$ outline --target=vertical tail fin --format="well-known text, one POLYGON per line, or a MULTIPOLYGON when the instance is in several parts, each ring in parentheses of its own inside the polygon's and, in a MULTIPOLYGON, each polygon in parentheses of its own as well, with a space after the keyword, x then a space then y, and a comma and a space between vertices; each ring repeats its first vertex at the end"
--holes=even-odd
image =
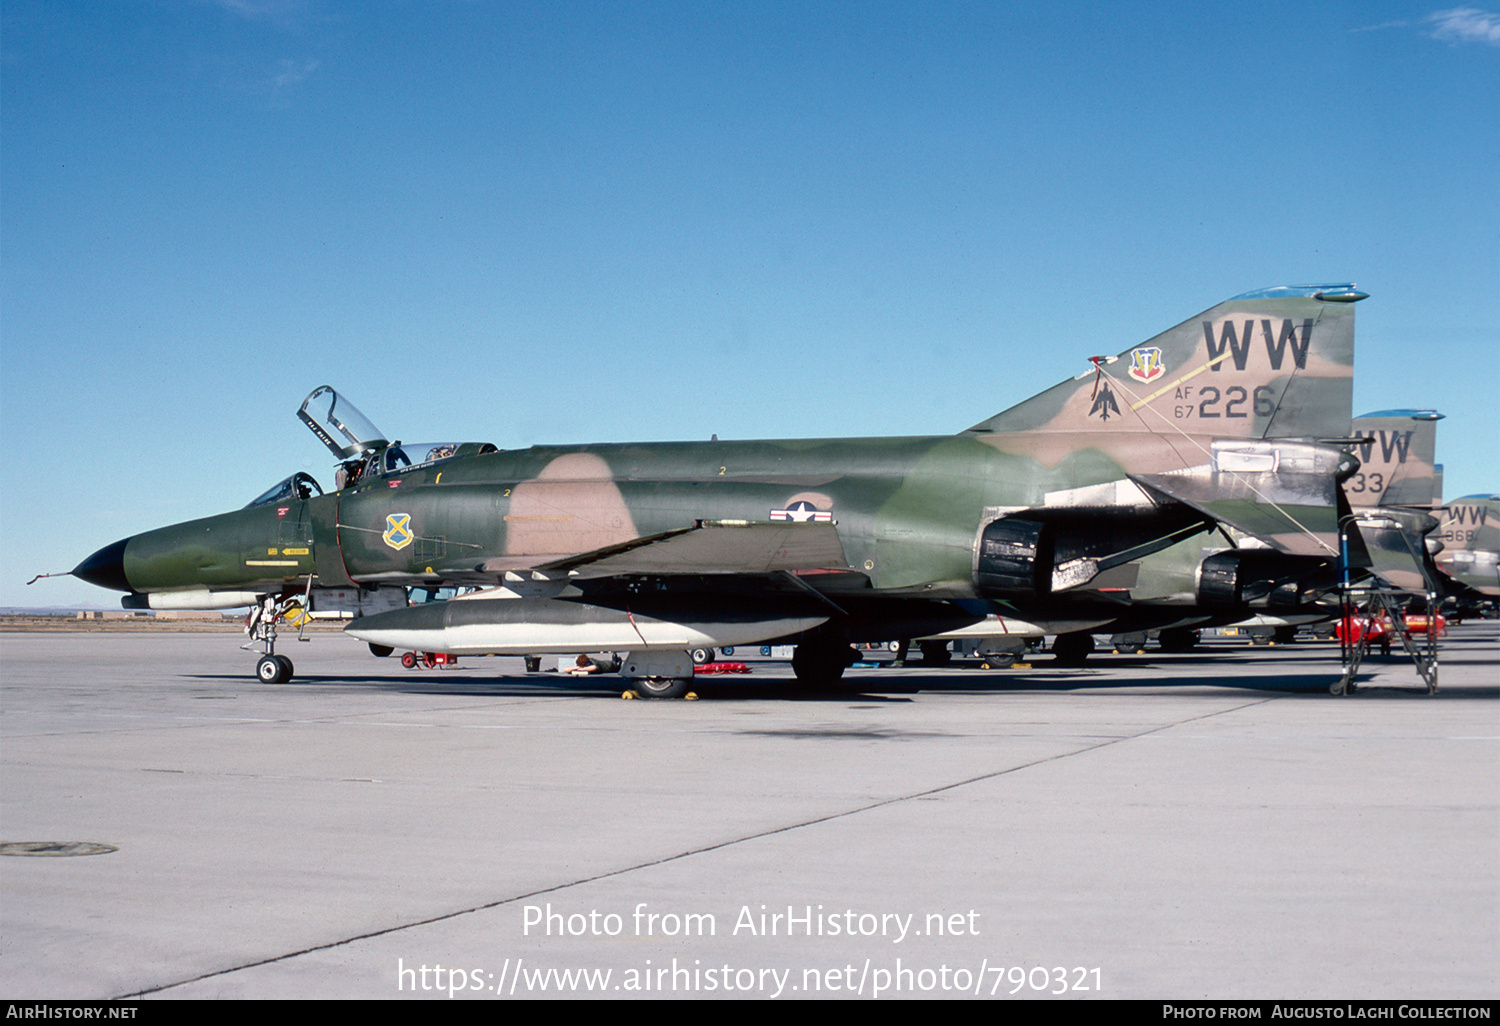
POLYGON ((1035 434, 1283 438, 1348 438, 1352 413, 1354 303, 1367 297, 1349 284, 1274 287, 1238 296, 1113 357, 1093 357, 1093 368, 968 429, 970 435, 1035 434))
POLYGON ((1352 437, 1365 439, 1351 449, 1361 464, 1360 471, 1344 484, 1345 491, 1353 507, 1404 506, 1432 510, 1442 505, 1435 463, 1436 422, 1444 416, 1431 410, 1389 410, 1364 415, 1354 420, 1352 437))

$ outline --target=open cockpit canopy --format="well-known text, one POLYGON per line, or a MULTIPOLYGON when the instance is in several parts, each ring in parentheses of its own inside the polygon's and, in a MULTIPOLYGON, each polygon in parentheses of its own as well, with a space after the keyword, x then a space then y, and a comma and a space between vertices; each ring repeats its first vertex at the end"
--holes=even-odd
POLYGON ((356 408, 330 386, 324 385, 314 390, 304 401, 297 415, 322 442, 342 461, 368 451, 382 449, 389 442, 376 427, 356 408))
MULTIPOLYGON (((405 443, 389 440, 354 405, 326 384, 314 390, 304 401, 297 415, 341 462, 335 481, 335 490, 342 490, 359 482, 427 467, 448 460, 498 451, 491 443, 405 443)), ((272 501, 269 493, 255 504, 272 501)))

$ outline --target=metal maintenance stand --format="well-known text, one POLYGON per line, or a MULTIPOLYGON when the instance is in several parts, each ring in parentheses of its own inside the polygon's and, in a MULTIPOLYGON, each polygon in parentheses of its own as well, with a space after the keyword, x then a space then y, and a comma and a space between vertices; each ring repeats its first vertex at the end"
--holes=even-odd
POLYGON ((1340 633, 1343 670, 1340 679, 1329 689, 1337 696, 1356 692, 1355 681, 1362 661, 1368 652, 1374 632, 1369 628, 1374 622, 1384 621, 1388 631, 1395 634, 1423 680, 1429 694, 1437 693, 1438 685, 1437 604, 1434 592, 1418 593, 1398 589, 1373 587, 1361 589, 1344 588, 1341 605, 1342 627, 1340 633), (1424 598, 1426 615, 1423 630, 1413 631, 1408 624, 1407 615, 1412 600, 1420 595, 1424 598), (1357 629, 1358 638, 1350 639, 1357 629))
MULTIPOLYGON (((1355 587, 1351 582, 1350 561, 1351 544, 1350 533, 1359 530, 1353 516, 1340 520, 1338 565, 1341 622, 1339 631, 1343 669, 1340 678, 1329 690, 1336 695, 1347 695, 1356 692, 1356 679, 1360 665, 1368 651, 1373 633, 1371 625, 1383 622, 1382 648, 1388 652, 1390 632, 1395 633, 1425 684, 1428 695, 1436 693, 1438 681, 1438 596, 1435 584, 1424 569, 1423 576, 1427 581, 1426 591, 1393 588, 1374 582, 1355 587), (1425 640, 1414 639, 1407 612, 1419 597, 1425 603, 1425 612, 1420 633, 1425 634, 1425 640), (1351 638, 1357 629, 1358 638, 1351 638)), ((1418 566, 1422 565, 1420 553, 1412 552, 1418 566)))

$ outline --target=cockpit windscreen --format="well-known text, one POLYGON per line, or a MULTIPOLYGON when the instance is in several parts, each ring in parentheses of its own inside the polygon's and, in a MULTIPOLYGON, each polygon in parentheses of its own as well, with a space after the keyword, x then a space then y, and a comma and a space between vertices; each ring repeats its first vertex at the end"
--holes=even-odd
POLYGON ((397 443, 388 447, 381 456, 382 463, 381 472, 387 474, 449 458, 457 453, 458 447, 457 443, 397 443))
POLYGON ((299 471, 278 483, 248 504, 245 508, 298 499, 304 500, 323 493, 323 489, 311 475, 299 471))

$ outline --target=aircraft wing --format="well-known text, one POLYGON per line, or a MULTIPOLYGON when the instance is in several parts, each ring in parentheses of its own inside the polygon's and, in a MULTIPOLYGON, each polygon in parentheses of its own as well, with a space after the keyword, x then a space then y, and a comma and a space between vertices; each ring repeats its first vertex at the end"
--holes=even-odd
POLYGON ((1426 536, 1439 528, 1436 518, 1415 510, 1376 507, 1362 510, 1356 520, 1360 532, 1367 543, 1374 572, 1391 586, 1408 591, 1443 593, 1437 569, 1425 545, 1426 536))
POLYGON ((701 521, 690 527, 666 532, 536 565, 533 569, 544 574, 567 573, 574 577, 590 578, 629 575, 726 574, 765 574, 786 571, 848 571, 848 564, 834 523, 783 523, 736 521, 701 521))
POLYGON ((681 649, 758 643, 810 630, 843 610, 799 579, 799 573, 850 571, 833 523, 768 523, 737 521, 699 521, 696 525, 533 565, 526 571, 506 570, 501 586, 443 601, 365 617, 346 628, 351 635, 381 645, 463 653, 537 654, 551 652, 681 649), (678 577, 719 576, 724 586, 704 589, 702 581, 636 591, 626 579, 633 576, 678 577))

